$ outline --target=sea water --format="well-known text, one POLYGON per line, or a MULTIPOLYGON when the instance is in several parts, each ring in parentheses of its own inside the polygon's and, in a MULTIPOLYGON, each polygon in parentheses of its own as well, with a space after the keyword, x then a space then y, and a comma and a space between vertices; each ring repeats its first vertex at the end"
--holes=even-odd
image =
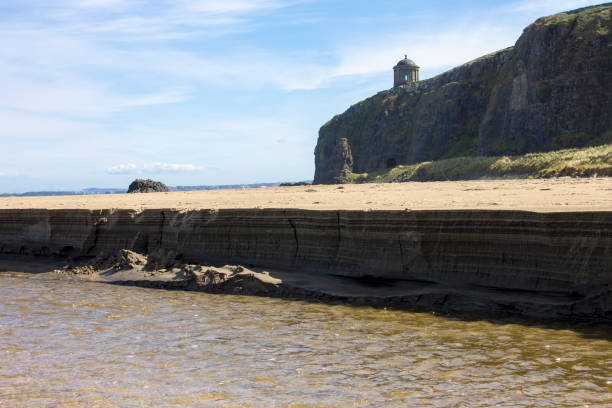
POLYGON ((489 319, 482 316, 432 314, 264 298, 136 288, 60 279, 51 276, 0 272, 0 407, 142 407, 146 406, 251 407, 612 407, 612 327, 593 323, 557 323, 516 319, 489 319))

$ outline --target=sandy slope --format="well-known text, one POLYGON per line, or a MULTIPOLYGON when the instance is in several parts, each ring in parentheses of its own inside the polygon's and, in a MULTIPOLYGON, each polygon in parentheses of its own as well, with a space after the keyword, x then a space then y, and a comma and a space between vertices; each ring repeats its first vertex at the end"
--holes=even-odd
POLYGON ((0 198, 0 209, 40 208, 57 209, 102 209, 111 208, 132 209, 169 208, 185 209, 234 208, 280 208, 370 210, 389 209, 507 209, 546 212, 571 211, 612 211, 612 178, 595 178, 583 179, 561 178, 557 179, 517 180, 489 180, 445 182, 345 185, 325 185, 252 189, 136 194, 76 196, 29 197, 10 197, 0 198))

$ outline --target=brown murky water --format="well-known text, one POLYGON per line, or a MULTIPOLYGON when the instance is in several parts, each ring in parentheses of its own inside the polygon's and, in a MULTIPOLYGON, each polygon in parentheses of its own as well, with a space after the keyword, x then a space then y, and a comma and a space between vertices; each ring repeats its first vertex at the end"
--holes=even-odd
POLYGON ((543 326, 515 319, 487 321, 435 315, 249 297, 154 290, 58 280, 47 276, 6 273, 0 274, 0 406, 137 407, 145 406, 252 407, 492 407, 612 407, 612 327, 604 325, 567 323, 543 326))

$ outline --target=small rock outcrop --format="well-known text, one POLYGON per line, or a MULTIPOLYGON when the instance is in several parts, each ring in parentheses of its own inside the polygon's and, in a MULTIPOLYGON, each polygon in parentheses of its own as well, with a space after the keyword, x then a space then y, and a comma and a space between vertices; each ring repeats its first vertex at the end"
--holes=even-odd
POLYGON ((315 151, 315 171, 314 184, 333 184, 344 178, 338 172, 345 168, 346 158, 337 150, 351 152, 352 172, 357 173, 371 172, 401 164, 409 164, 465 156, 521 155, 527 153, 600 145, 612 142, 612 2, 538 19, 527 28, 514 46, 477 59, 432 78, 413 84, 401 85, 379 93, 350 107, 346 112, 333 118, 321 127, 315 151))
POLYGON ((314 184, 318 184, 322 183, 329 184, 340 184, 347 183, 349 176, 353 169, 353 158, 350 145, 346 138, 339 138, 334 145, 326 145, 325 149, 327 150, 324 154, 332 159, 321 163, 317 169, 314 184))
POLYGON ((169 192, 170 190, 165 184, 161 182, 148 179, 135 179, 130 185, 128 189, 128 193, 140 193, 163 192, 169 192))

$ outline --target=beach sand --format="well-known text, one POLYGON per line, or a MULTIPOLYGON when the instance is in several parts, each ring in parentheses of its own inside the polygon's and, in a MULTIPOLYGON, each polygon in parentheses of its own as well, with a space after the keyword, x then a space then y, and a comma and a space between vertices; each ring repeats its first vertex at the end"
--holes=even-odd
POLYGON ((0 209, 133 209, 138 210, 167 208, 178 209, 277 208, 293 208, 317 210, 447 210, 466 209, 521 210, 541 212, 592 211, 612 211, 612 178, 560 178, 556 179, 523 179, 460 181, 341 185, 322 185, 268 188, 200 191, 162 193, 71 196, 17 197, 0 197, 0 209))

